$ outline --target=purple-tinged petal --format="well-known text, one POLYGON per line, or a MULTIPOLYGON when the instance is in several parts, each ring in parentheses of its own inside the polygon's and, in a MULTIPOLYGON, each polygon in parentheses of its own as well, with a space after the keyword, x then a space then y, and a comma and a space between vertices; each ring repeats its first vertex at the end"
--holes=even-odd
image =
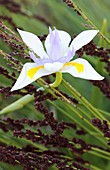
MULTIPOLYGON (((57 31, 60 41, 61 45, 60 43, 61 49, 61 57, 64 57, 67 52, 70 41, 71 41, 71 37, 70 36, 67 32, 55 29, 55 30, 52 31, 53 30, 50 30, 54 33, 56 32, 54 31, 57 31)), ((45 46, 48 52, 48 48, 50 48, 50 44, 49 46, 50 42, 50 32, 45 41, 45 46)))
POLYGON ((66 57, 66 62, 70 61, 73 57, 75 54, 74 46, 72 46, 71 49, 69 47, 66 57))
POLYGON ((71 49, 69 48, 68 47, 68 51, 65 57, 61 57, 58 61, 57 59, 57 62, 65 63, 68 62, 72 59, 75 54, 74 48, 73 45, 71 49))
POLYGON ((38 57, 37 59, 33 52, 29 52, 30 56, 31 59, 36 63, 38 63, 38 57))
POLYGON ((50 59, 54 61, 55 61, 61 58, 62 57, 61 54, 61 43, 58 33, 56 29, 53 31, 52 31, 50 27, 49 30, 50 32, 47 39, 45 43, 46 49, 50 59))
POLYGON ((43 65, 46 63, 52 63, 55 62, 49 59, 45 59, 37 58, 36 57, 33 52, 29 52, 30 56, 30 57, 38 66, 43 65))
POLYGON ((33 52, 29 52, 30 56, 30 57, 38 66, 43 65, 46 63, 52 63, 55 62, 49 59, 45 59, 37 58, 36 57, 33 52))
POLYGON ((44 65, 46 63, 51 63, 55 62, 49 59, 39 59, 39 63, 42 65, 44 65))

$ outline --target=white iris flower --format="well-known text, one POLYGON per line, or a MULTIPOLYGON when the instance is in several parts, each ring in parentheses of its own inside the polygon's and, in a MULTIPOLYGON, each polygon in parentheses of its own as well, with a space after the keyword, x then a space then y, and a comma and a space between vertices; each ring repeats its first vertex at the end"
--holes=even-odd
POLYGON ((105 78, 100 75, 94 69, 89 63, 89 62, 84 59, 80 58, 70 61, 73 57, 75 54, 75 52, 85 45, 89 43, 96 35, 99 32, 96 30, 90 30, 84 31, 77 36, 70 44, 71 38, 69 34, 67 32, 55 29, 53 31, 50 27, 49 29, 49 33, 45 41, 45 50, 39 38, 35 35, 29 32, 23 31, 18 29, 18 31, 21 36, 23 40, 27 45, 33 52, 35 53, 30 52, 30 55, 31 59, 35 62, 31 63, 25 63, 20 74, 16 82, 12 88, 11 91, 17 90, 22 88, 30 84, 35 81, 39 78, 54 73, 68 73, 75 77, 92 80, 101 80, 105 78), (37 54, 38 58, 37 59, 33 53, 37 54))

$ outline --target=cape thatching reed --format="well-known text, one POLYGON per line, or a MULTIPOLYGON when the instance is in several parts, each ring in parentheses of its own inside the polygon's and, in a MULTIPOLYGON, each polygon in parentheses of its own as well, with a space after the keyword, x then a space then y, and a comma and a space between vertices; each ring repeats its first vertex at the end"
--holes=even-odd
POLYGON ((106 35, 108 34, 106 18, 102 25, 102 30, 100 31, 101 24, 100 19, 106 16, 109 23, 109 2, 106 0, 106 3, 102 1, 93 3, 87 0, 84 3, 80 1, 70 0, 46 0, 32 1, 26 0, 22 1, 8 0, 0 0, 0 110, 0 170, 58 170, 110 170, 110 118, 109 107, 110 93, 110 50, 109 46, 110 42, 106 35), (89 18, 80 7, 82 7, 87 11, 89 18), (78 79, 77 77, 87 79, 89 80, 78 79), (91 8, 92 18, 89 14, 91 8), (20 34, 20 36, 17 31, 17 27, 20 34), (91 20, 93 20, 94 15, 94 24, 91 20), (62 75, 63 73, 70 73, 62 75), (96 36, 95 41, 93 38, 96 36), (73 61, 73 55, 75 58, 73 61), (78 24, 83 22, 83 24, 78 24), (78 35, 81 31, 82 33, 78 35))

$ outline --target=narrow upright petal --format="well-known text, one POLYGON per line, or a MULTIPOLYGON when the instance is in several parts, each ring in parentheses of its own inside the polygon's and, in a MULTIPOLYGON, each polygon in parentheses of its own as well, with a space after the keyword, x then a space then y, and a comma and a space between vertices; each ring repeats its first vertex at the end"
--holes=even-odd
POLYGON ((70 49, 73 45, 75 50, 75 51, 79 50, 79 49, 90 42, 96 35, 99 31, 97 30, 89 30, 81 32, 76 38, 75 37, 70 46, 70 49))
POLYGON ((66 62, 70 61, 74 56, 75 54, 74 46, 72 46, 71 50, 69 47, 66 57, 65 55, 66 61, 66 62))
POLYGON ((46 49, 50 59, 54 61, 59 59, 60 57, 61 59, 61 43, 58 33, 56 29, 53 31, 52 32, 51 28, 49 28, 50 33, 49 36, 50 34, 48 41, 48 43, 46 45, 46 49))
POLYGON ((24 64, 24 65, 20 74, 16 82, 12 88, 11 91, 17 90, 22 88, 30 84, 39 78, 43 76, 48 75, 52 73, 52 71, 46 70, 43 65, 38 66, 36 63, 28 63, 24 64))
POLYGON ((38 63, 39 59, 38 61, 38 57, 37 59, 33 52, 29 52, 30 56, 31 59, 36 63, 38 63))
POLYGON ((17 29, 23 40, 29 48, 33 50, 40 58, 48 58, 48 56, 44 50, 42 43, 38 37, 32 33, 24 31, 17 29))
POLYGON ((103 77, 98 73, 94 70, 94 69, 89 63, 89 62, 84 59, 77 59, 71 62, 65 63, 62 69, 62 72, 65 73, 66 73, 66 72, 71 74, 72 76, 81 78, 91 80, 102 80, 105 78, 103 77))
POLYGON ((75 52, 73 47, 72 49, 69 48, 66 55, 65 56, 60 58, 57 62, 65 63, 70 61, 74 56, 75 52))
MULTIPOLYGON (((59 41, 58 44, 60 45, 60 47, 59 53, 61 53, 59 56, 61 55, 61 57, 64 57, 67 52, 69 43, 70 43, 71 38, 69 34, 67 32, 58 30, 56 29, 52 31, 50 28, 50 32, 47 37, 45 41, 45 46, 48 53, 49 53, 49 52, 51 49, 51 42, 50 41, 51 37, 54 38, 56 38, 51 36, 56 34, 55 33, 56 31, 58 35, 55 35, 58 37, 60 37, 56 39, 59 41), (59 43, 60 42, 60 44, 59 43)), ((58 59, 57 57, 56 60, 58 59)))

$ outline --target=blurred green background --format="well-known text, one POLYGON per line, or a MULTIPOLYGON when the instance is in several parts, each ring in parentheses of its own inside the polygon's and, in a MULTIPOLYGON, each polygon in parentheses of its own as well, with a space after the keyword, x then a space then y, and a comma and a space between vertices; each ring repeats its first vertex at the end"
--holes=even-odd
MULTIPOLYGON (((48 29, 49 25, 52 27, 66 31, 73 37, 74 34, 78 34, 82 31, 89 28, 83 25, 88 23, 72 9, 67 6, 62 0, 15 0, 13 1, 20 5, 20 12, 10 10, 10 6, 8 0, 4 0, 4 4, 0 2, 0 16, 6 16, 12 19, 12 21, 17 27, 36 34, 40 36, 48 33, 48 29)), ((91 21, 97 26, 99 30, 101 30, 103 19, 107 19, 107 27, 106 36, 110 39, 110 0, 73 0, 86 14, 91 21)), ((71 77, 68 73, 62 76, 66 80, 80 92, 84 97, 88 99, 88 101, 92 102, 94 87, 89 81, 71 77)), ((24 108, 9 114, 8 116, 14 118, 30 117, 32 118, 38 119, 42 117, 33 107, 33 102, 24 107, 24 108)), ((106 111, 110 111, 110 101, 106 98, 102 92, 98 91, 99 95, 95 96, 96 103, 93 101, 93 105, 101 109, 106 111), (97 105, 97 101, 101 99, 101 103, 97 105)), ((5 96, 1 94, 0 109, 1 109, 21 97, 16 95, 12 97, 5 98, 5 96)), ((108 75, 104 68, 101 72, 97 68, 97 57, 85 56, 84 56, 97 70, 99 72, 109 79, 108 75)), ((4 77, 5 76, 0 75, 0 85, 7 86, 11 86, 12 82, 4 77)), ((7 53, 12 50, 4 43, 0 39, 0 48, 7 53)), ((0 62, 4 67, 8 69, 10 73, 14 70, 8 67, 6 60, 0 55, 0 62)), ((105 170, 109 170, 110 164, 105 161, 99 162, 104 169, 105 170), (106 168, 104 167, 106 163, 106 168)), ((4 164, 0 164, 0 170, 15 170, 16 169, 10 166, 10 169, 4 164)), ((18 34, 17 32, 13 27, 11 23, 6 20, 2 19, 5 24, 18 34)), ((94 40, 98 45, 100 36, 96 36, 94 40)), ((60 121, 63 118, 67 120, 62 114, 58 116, 60 121)), ((93 162, 97 165, 98 163, 98 159, 93 158, 93 162)), ((58 87, 63 91, 62 86, 58 87)), ((6 139, 11 138, 10 134, 6 139)), ((51 109, 51 105, 47 106, 51 109)), ((5 138, 5 135, 1 136, 5 138)), ((14 138, 15 142, 16 144, 16 140, 14 138)), ((90 139, 86 138, 90 141, 90 139)), ((110 48, 109 46, 106 47, 110 48)), ((25 60, 22 61, 25 62, 25 60)), ((71 132, 70 135, 71 137, 71 132)))

